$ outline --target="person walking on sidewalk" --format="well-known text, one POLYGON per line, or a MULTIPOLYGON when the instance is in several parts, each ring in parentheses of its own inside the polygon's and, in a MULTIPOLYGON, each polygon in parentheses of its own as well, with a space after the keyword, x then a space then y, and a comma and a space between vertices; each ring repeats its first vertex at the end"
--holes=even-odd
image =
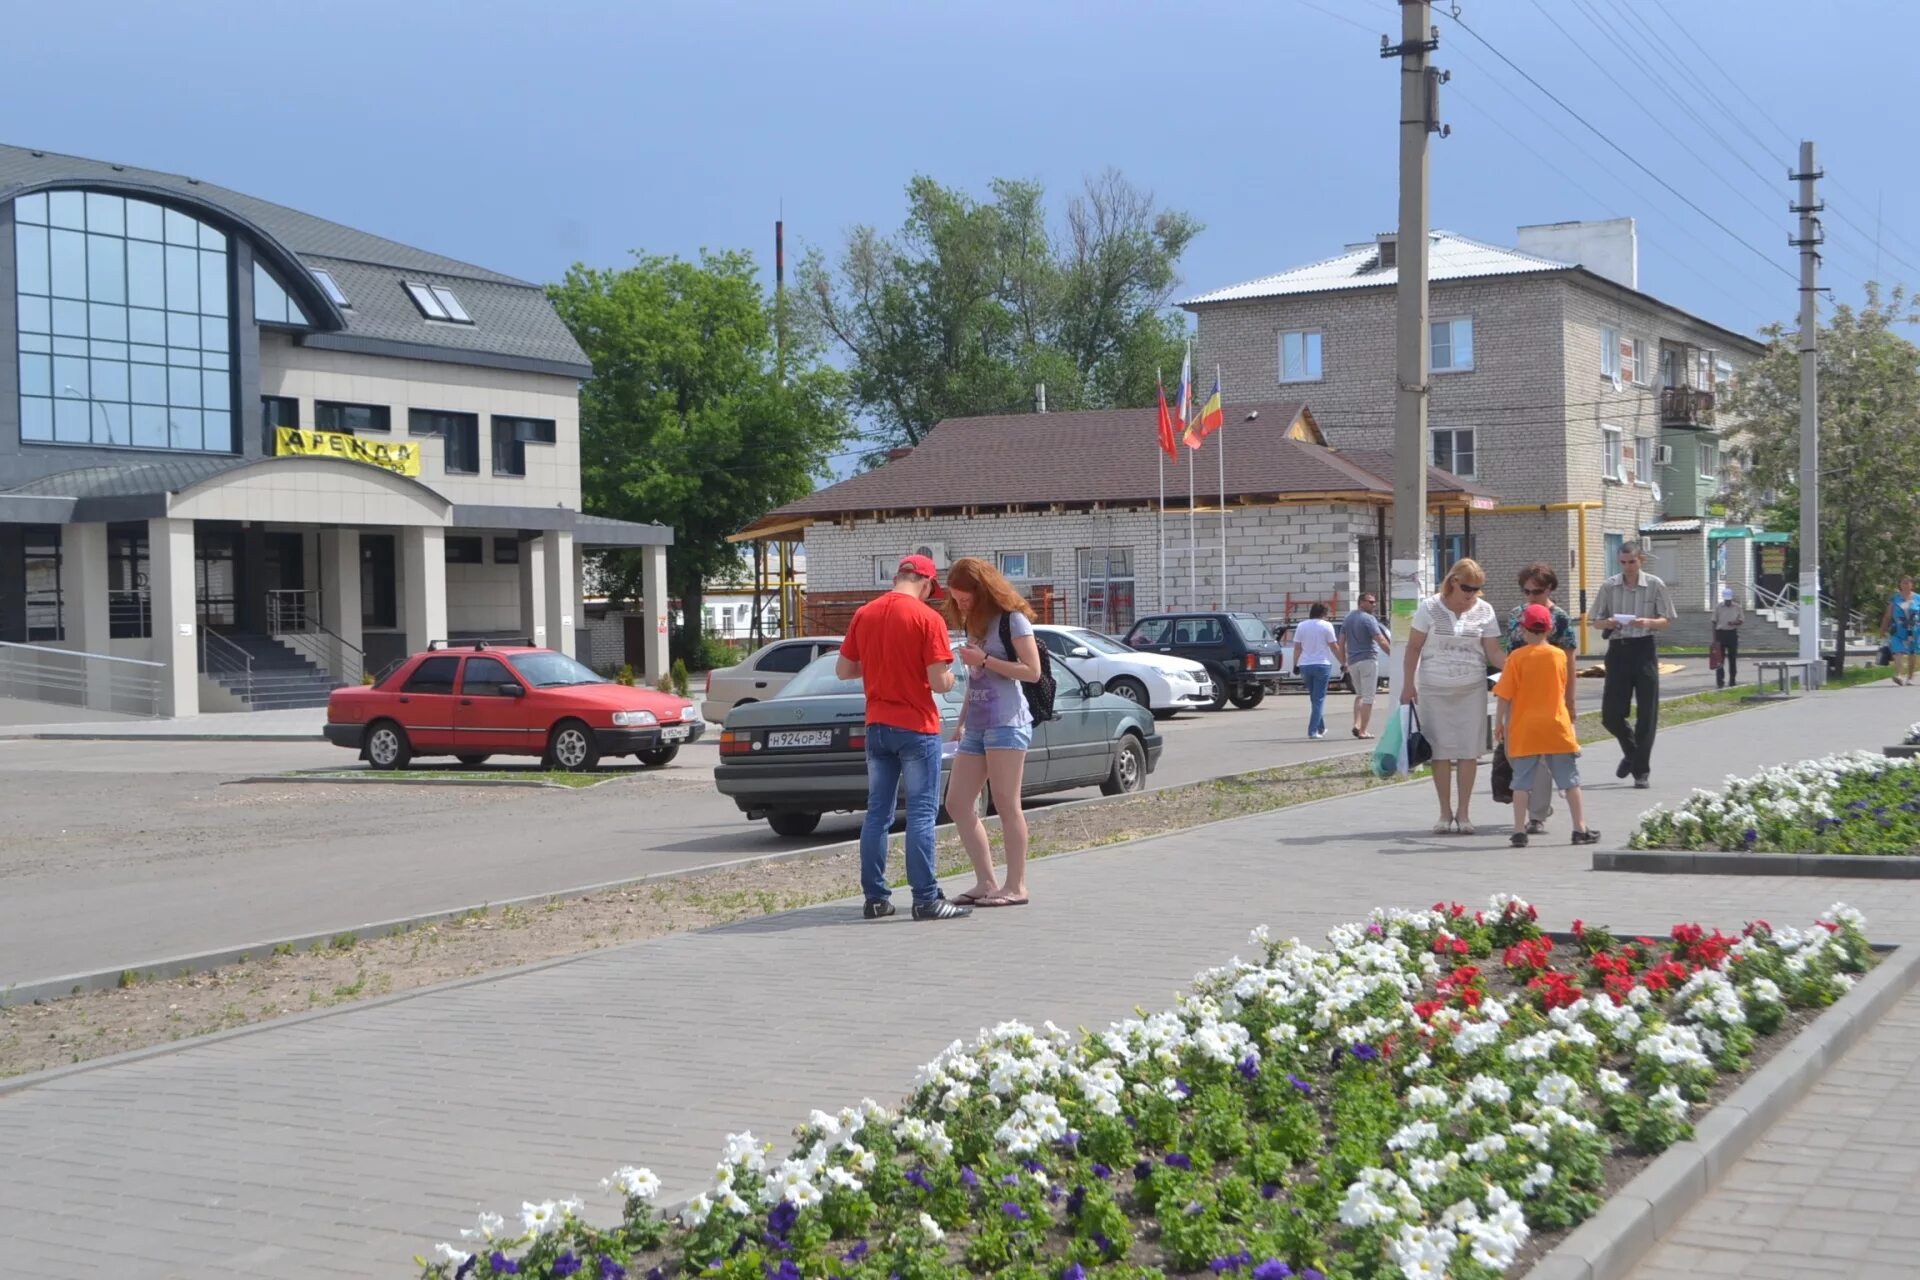
POLYGON ((1327 619, 1329 608, 1323 603, 1316 602, 1310 606, 1309 618, 1296 628, 1294 639, 1294 668, 1305 684, 1310 700, 1308 735, 1310 739, 1325 738, 1326 729, 1324 712, 1328 688, 1337 662, 1345 665, 1344 646, 1339 634, 1327 619))
POLYGON ((880 919, 895 914, 886 872, 889 833, 902 780, 906 791, 906 862, 916 920, 950 920, 970 915, 970 909, 945 900, 937 882, 934 831, 941 772, 941 717, 933 695, 951 690, 956 682, 945 623, 928 601, 938 597, 937 569, 930 557, 911 553, 900 559, 891 590, 857 610, 848 626, 835 666, 841 680, 861 679, 866 695, 866 760, 869 786, 860 844, 865 919, 880 919))
POLYGON ((1887 637, 1893 661, 1895 685, 1912 685, 1920 668, 1920 598, 1915 595, 1915 579, 1905 575, 1900 581, 1898 591, 1890 599, 1882 624, 1882 631, 1887 637))
POLYGON ((1024 767, 1033 732, 1033 719, 1021 684, 1039 680, 1042 668, 1029 605, 995 567, 975 557, 955 559, 948 571, 945 619, 968 636, 959 656, 970 673, 959 742, 948 785, 947 808, 977 876, 973 888, 952 900, 961 906, 1008 907, 1027 905, 1029 898, 1025 877, 1029 834, 1021 803, 1024 767), (984 786, 990 786, 993 804, 1000 817, 1005 863, 1005 880, 996 881, 987 830, 975 806, 984 786))
POLYGON ((1622 572, 1607 579, 1597 593, 1594 609, 1601 629, 1608 637, 1602 707, 1602 724, 1621 744, 1622 758, 1615 775, 1620 778, 1632 777, 1635 788, 1646 789, 1650 784, 1651 753, 1658 724, 1660 686, 1656 634, 1668 628, 1676 615, 1667 586, 1660 578, 1645 572, 1643 547, 1637 540, 1623 541, 1617 557, 1622 572), (1631 725, 1627 717, 1630 707, 1637 713, 1631 725))
POLYGON ((1495 610, 1482 596, 1486 576, 1476 561, 1464 557, 1451 565, 1438 593, 1420 602, 1412 618, 1410 635, 1403 657, 1402 705, 1418 707, 1418 726, 1432 748, 1433 777, 1441 814, 1432 829, 1434 834, 1475 834, 1469 814, 1479 758, 1488 751, 1488 668, 1500 669, 1505 663, 1495 610))
MULTIPOLYGON (((1562 608, 1553 602, 1552 595, 1559 585, 1556 571, 1547 562, 1535 562, 1521 570, 1518 581, 1525 600, 1513 609, 1509 616, 1504 645, 1510 655, 1527 643, 1523 620, 1526 610, 1533 604, 1544 605, 1549 611, 1551 622, 1547 643, 1565 654, 1570 668, 1578 649, 1572 621, 1562 608)), ((1545 830, 1545 820, 1552 815, 1554 787, 1551 773, 1537 771, 1530 795, 1528 833, 1538 834, 1545 830)), ((1576 714, 1576 680, 1566 681, 1565 702, 1570 721, 1576 714)))
POLYGON ((1716 687, 1737 686, 1737 662, 1739 650, 1740 629, 1744 622, 1744 612, 1736 598, 1733 586, 1723 585, 1720 590, 1720 597, 1714 608, 1712 625, 1714 643, 1720 647, 1720 664, 1716 670, 1716 687))
POLYGON ((1551 641, 1554 619, 1548 606, 1532 602, 1521 610, 1522 645, 1510 654, 1495 691, 1499 704, 1496 737, 1503 742, 1514 771, 1512 846, 1526 848, 1530 838, 1530 798, 1536 778, 1543 774, 1566 795, 1573 826, 1573 845, 1596 844, 1599 833, 1586 825, 1577 762, 1580 752, 1568 706, 1567 687, 1574 679, 1568 655, 1551 641))
POLYGON ((1345 616, 1340 629, 1347 673, 1354 695, 1352 735, 1360 740, 1374 737, 1368 731, 1371 714, 1377 691, 1380 656, 1390 654, 1390 635, 1376 615, 1377 599, 1372 593, 1362 593, 1354 609, 1345 616))

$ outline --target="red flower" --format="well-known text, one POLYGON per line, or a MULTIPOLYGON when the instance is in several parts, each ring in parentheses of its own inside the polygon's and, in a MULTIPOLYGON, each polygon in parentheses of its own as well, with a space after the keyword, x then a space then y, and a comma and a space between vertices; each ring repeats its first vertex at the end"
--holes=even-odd
POLYGON ((1583 939, 1585 931, 1583 920, 1577 918, 1572 922, 1571 931, 1577 939, 1583 939))

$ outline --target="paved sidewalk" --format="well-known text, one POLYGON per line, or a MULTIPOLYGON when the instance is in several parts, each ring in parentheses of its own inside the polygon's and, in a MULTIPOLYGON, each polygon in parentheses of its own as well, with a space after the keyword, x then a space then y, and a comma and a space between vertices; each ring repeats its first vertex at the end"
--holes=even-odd
MULTIPOLYGON (((617 1163, 649 1163, 680 1193, 704 1179, 724 1133, 746 1127, 778 1140, 813 1107, 902 1094, 915 1068, 952 1039, 1009 1016, 1091 1026, 1168 1000, 1195 971, 1234 955, 1255 923, 1311 939, 1379 904, 1417 906, 1511 890, 1539 902, 1552 925, 1578 915, 1626 929, 1662 929, 1684 918, 1732 927, 1758 916, 1801 923, 1839 899, 1863 906, 1879 939, 1920 941, 1920 883, 1599 874, 1564 843, 1510 851, 1497 830, 1473 839, 1429 838, 1430 788, 1388 790, 1035 864, 1033 906, 930 929, 902 920, 867 925, 847 903, 634 946, 343 1011, 69 1075, 0 1097, 0 1253, 17 1273, 42 1277, 373 1276, 406 1274, 408 1260, 485 1209, 510 1210, 526 1197, 590 1193, 617 1163)), ((1920 703, 1870 689, 1829 693, 1664 733, 1651 795, 1606 781, 1591 791, 1596 824, 1619 838, 1645 805, 1784 758, 1894 741, 1920 703)), ((1610 775, 1611 750, 1593 749, 1591 772, 1610 775)))
POLYGON ((104 720, 84 709, 69 709, 65 718, 46 718, 45 704, 22 704, 0 699, 0 738, 73 738, 122 741, 182 739, 186 740, 301 741, 322 739, 326 709, 291 709, 212 714, 175 718, 116 717, 104 720))

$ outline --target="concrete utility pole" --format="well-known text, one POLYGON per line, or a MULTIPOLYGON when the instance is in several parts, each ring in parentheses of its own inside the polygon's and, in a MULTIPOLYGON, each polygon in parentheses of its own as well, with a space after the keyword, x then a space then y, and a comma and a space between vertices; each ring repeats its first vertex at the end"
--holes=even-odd
MULTIPOLYGON (((1820 585, 1818 355, 1818 248, 1823 239, 1818 214, 1824 207, 1816 198, 1815 183, 1823 175, 1815 169, 1814 142, 1804 140, 1800 145, 1798 173, 1792 175, 1799 185, 1798 202, 1791 207, 1799 216, 1799 236, 1791 241, 1801 252, 1800 312, 1800 368, 1801 416, 1800 420, 1799 659, 1816 664, 1820 663, 1820 585)), ((1845 640, 1845 619, 1837 619, 1843 653, 1845 640)), ((1810 678, 1821 681, 1818 666, 1810 678)))
POLYGON ((1398 227, 1394 249, 1397 272, 1397 342, 1394 451, 1394 519, 1391 581, 1393 654, 1389 669, 1394 701, 1398 702, 1404 679, 1401 655, 1410 633, 1411 618, 1425 587, 1428 428, 1429 338, 1429 137, 1440 128, 1437 118, 1437 73, 1429 65, 1428 55, 1438 47, 1437 30, 1432 27, 1429 0, 1401 0, 1401 42, 1395 47, 1383 35, 1381 57, 1401 59, 1398 227))

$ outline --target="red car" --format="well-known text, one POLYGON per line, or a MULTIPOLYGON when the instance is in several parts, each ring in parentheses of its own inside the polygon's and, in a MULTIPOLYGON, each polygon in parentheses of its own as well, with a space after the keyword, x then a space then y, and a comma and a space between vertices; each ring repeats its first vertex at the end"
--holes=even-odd
POLYGON ((400 770, 417 756, 450 756, 474 766, 497 754, 537 756, 551 769, 588 772, 603 758, 633 755, 647 768, 667 765, 683 744, 697 740, 705 730, 688 700, 649 689, 612 683, 571 658, 552 650, 514 646, 436 644, 426 652, 414 655, 372 687, 343 687, 330 694, 325 736, 336 745, 355 750, 377 770, 400 770))

